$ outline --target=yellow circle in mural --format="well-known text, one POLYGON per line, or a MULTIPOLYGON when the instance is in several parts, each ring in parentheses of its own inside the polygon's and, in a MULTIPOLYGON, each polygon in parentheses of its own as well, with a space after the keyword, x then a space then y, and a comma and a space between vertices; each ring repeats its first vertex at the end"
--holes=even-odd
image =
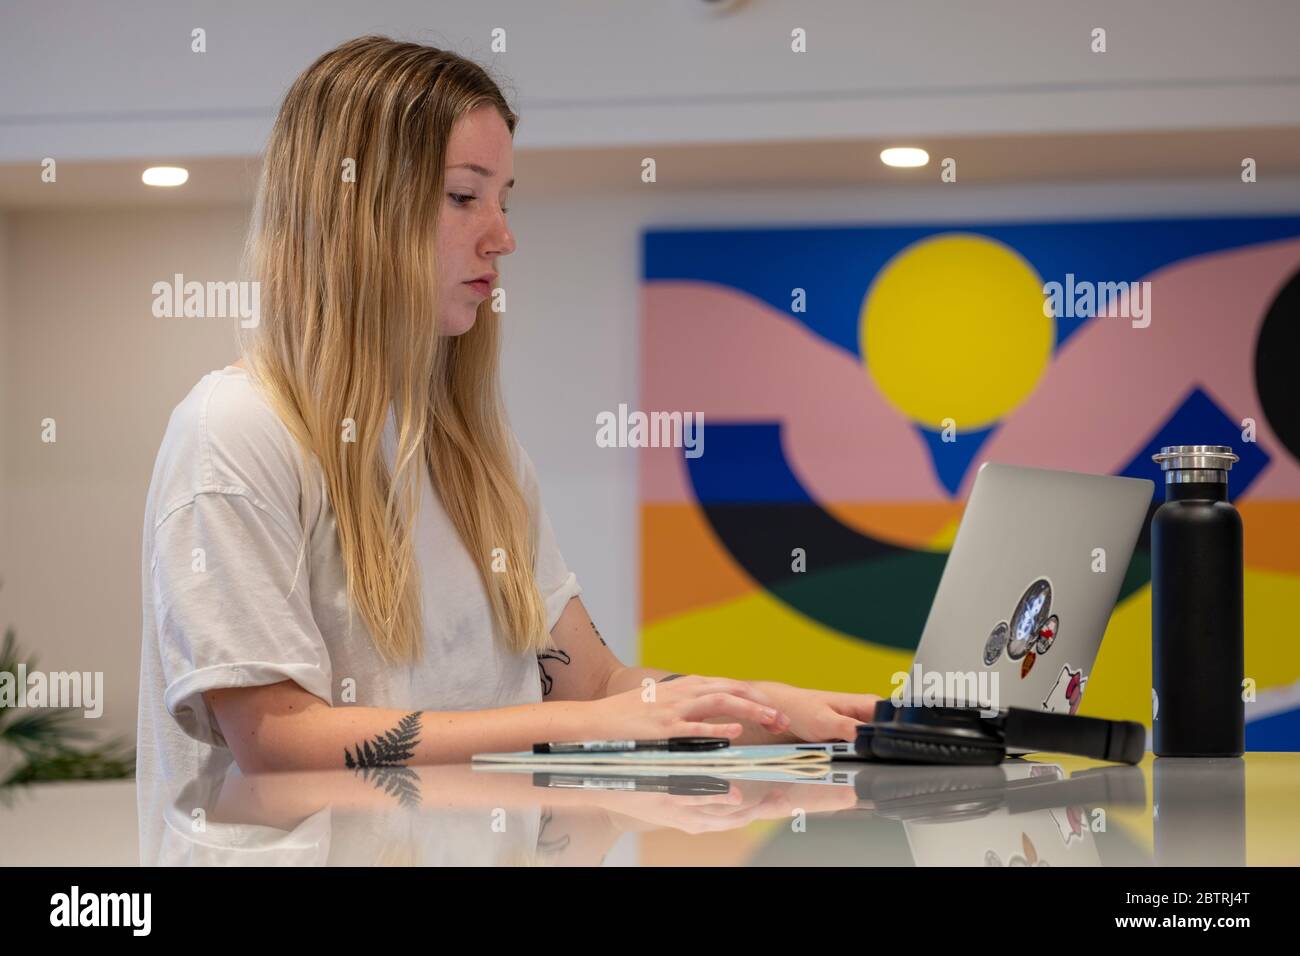
POLYGON ((1034 389, 1050 358, 1055 336, 1054 319, 1043 313, 1044 295, 1040 276, 1014 249, 985 236, 951 233, 920 241, 905 249, 884 266, 868 291, 860 321, 860 340, 866 366, 888 400, 919 424, 940 430, 950 418, 958 431, 978 430, 992 424, 1016 406, 1034 389))

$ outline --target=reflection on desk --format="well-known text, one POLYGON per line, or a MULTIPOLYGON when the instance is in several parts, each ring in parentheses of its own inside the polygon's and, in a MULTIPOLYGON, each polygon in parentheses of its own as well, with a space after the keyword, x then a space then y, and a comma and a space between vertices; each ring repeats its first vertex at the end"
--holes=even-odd
POLYGON ((619 837, 636 833, 636 861, 643 865, 1102 866, 1293 864, 1300 861, 1292 801, 1300 783, 1300 755, 1255 753, 1238 759, 1147 759, 1137 768, 1044 754, 991 767, 936 767, 836 762, 820 778, 795 778, 776 773, 725 774, 611 773, 601 767, 526 772, 491 770, 460 765, 244 776, 235 768, 181 782, 162 800, 140 791, 141 862, 150 865, 600 865, 619 837))

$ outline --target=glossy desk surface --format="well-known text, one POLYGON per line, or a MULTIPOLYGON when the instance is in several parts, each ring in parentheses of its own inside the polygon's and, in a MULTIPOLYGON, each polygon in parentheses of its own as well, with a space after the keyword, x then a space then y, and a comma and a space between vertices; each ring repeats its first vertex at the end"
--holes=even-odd
POLYGON ((644 865, 762 866, 777 865, 1061 866, 1274 865, 1300 863, 1300 753, 1250 753, 1239 759, 1158 759, 1149 754, 1137 768, 1044 753, 985 768, 949 768, 834 762, 817 778, 770 780, 715 774, 675 777, 608 773, 491 771, 466 765, 243 776, 236 769, 135 794, 138 852, 130 855, 126 838, 110 854, 95 846, 95 835, 113 829, 107 794, 137 789, 130 783, 41 784, 0 806, 0 837, 25 863, 187 865, 644 865), (58 847, 54 816, 75 820, 76 846, 58 847))

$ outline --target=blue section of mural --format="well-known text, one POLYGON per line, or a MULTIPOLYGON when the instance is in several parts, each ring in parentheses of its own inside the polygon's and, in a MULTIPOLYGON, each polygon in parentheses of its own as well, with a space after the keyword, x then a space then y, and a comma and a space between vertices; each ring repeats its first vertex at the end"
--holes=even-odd
POLYGON ((1245 727, 1245 747, 1247 751, 1280 752, 1292 752, 1300 750, 1300 707, 1248 722, 1245 727))
POLYGON ((779 423, 718 423, 707 425, 707 454, 694 458, 685 458, 697 498, 701 504, 781 503, 788 504, 810 504, 812 500, 789 468, 782 447, 779 423))
POLYGON ((958 432, 956 441, 944 441, 942 432, 928 429, 918 425, 917 429, 925 439, 933 461, 937 476, 942 484, 951 494, 956 495, 963 479, 973 459, 990 435, 996 430, 997 425, 983 430, 958 432))
MULTIPOLYGON (((790 312, 792 288, 807 290, 807 312, 796 316, 813 332, 859 357, 859 317, 870 283, 887 262, 911 244, 950 232, 984 236, 1011 247, 1027 260, 1045 282, 1064 282, 1068 272, 1079 281, 1137 281, 1163 266, 1189 256, 1300 235, 1300 217, 1141 220, 1126 222, 1059 222, 1026 224, 776 228, 768 227, 685 230, 647 230, 643 238, 643 276, 648 280, 698 280, 718 283, 753 295, 781 312, 790 312)), ((1063 344, 1088 318, 1075 316, 1057 319, 1056 346, 1063 344)))
MULTIPOLYGON (((707 427, 708 455, 686 460, 701 503, 809 503, 811 499, 789 467, 780 440, 780 423, 739 423, 711 422, 707 427)), ((1163 477, 1159 466, 1150 458, 1163 446, 1181 444, 1223 444, 1232 447, 1240 459, 1231 469, 1230 496, 1235 500, 1251 486, 1271 459, 1256 443, 1242 442, 1240 424, 1228 417, 1205 391, 1198 386, 1186 398, 1119 474, 1124 476, 1151 479, 1155 484, 1153 499, 1164 500, 1163 477)), ((956 442, 944 442, 939 432, 918 428, 930 448, 938 476, 947 490, 955 496, 975 456, 997 426, 977 432, 962 432, 956 442)))
POLYGON ((1218 405, 1201 387, 1194 389, 1141 450, 1120 473, 1124 476, 1149 479, 1155 482, 1154 499, 1164 501, 1164 478, 1159 465, 1151 459, 1163 446, 1183 444, 1221 444, 1231 447, 1240 460, 1233 465, 1229 479, 1229 498, 1234 501, 1251 485, 1271 459, 1256 443, 1242 442, 1242 425, 1225 414, 1218 405))

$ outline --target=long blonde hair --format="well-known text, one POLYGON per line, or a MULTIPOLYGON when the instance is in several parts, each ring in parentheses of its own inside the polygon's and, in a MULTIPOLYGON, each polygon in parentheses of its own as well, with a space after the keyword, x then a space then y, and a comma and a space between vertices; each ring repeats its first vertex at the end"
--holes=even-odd
POLYGON ((498 383, 499 316, 485 299, 469 332, 439 338, 435 244, 450 134, 457 119, 485 103, 497 108, 513 136, 518 119, 484 68, 452 52, 374 35, 351 40, 320 57, 298 77, 285 96, 267 146, 245 256, 245 271, 260 282, 261 319, 241 344, 249 371, 297 440, 304 457, 316 456, 335 515, 350 600, 367 622, 377 651, 388 661, 420 659, 423 643, 421 596, 412 535, 420 500, 419 469, 426 469, 448 515, 477 565, 505 645, 517 653, 546 647, 545 608, 533 575, 536 543, 498 383), (391 402, 396 428, 396 460, 390 476, 381 442, 391 402), (505 570, 493 570, 493 553, 502 548, 505 570), (352 421, 353 440, 343 440, 352 421))

